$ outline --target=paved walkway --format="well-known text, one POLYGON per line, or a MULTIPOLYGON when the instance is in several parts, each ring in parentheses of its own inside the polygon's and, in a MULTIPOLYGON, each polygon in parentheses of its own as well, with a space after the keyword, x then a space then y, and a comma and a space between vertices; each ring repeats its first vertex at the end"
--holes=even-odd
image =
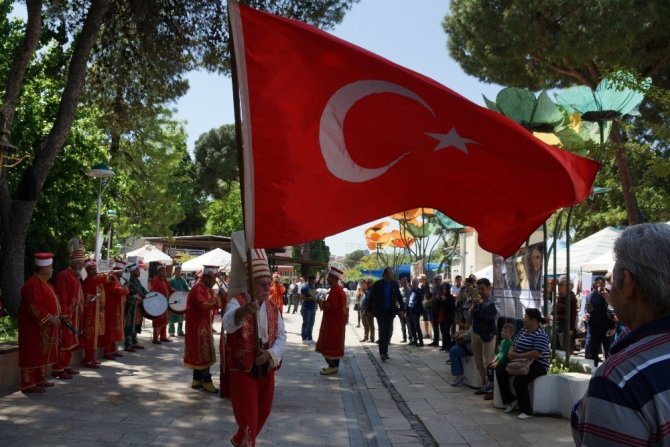
MULTIPOLYGON (((259 445, 288 446, 540 446, 545 447, 573 445, 568 420, 550 417, 537 417, 523 422, 498 410, 467 387, 452 388, 445 354, 432 347, 417 348, 400 344, 400 330, 397 319, 388 362, 381 364, 375 344, 358 342, 363 330, 355 328, 355 315, 353 310, 346 334, 346 355, 337 376, 320 376, 319 371, 326 364, 312 346, 302 345, 300 338, 301 314, 285 315, 289 346, 283 365, 276 377, 275 400, 272 413, 258 440, 259 445)), ((81 374, 69 381, 54 380, 57 385, 41 395, 17 392, 0 398, 0 442, 1 446, 119 446, 142 445, 180 446, 195 445, 227 446, 236 426, 229 401, 190 388, 191 372, 182 366, 183 338, 172 344, 152 345, 148 339, 150 328, 146 327, 140 338, 147 349, 114 361, 105 361, 99 370, 81 369, 81 374)), ((318 334, 320 319, 318 314, 313 336, 318 334)), ((218 363, 212 369, 217 382, 218 363)))

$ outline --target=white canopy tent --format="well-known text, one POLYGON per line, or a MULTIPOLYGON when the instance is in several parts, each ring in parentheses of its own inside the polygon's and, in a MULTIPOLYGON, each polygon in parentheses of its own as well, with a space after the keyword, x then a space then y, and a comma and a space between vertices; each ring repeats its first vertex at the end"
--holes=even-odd
POLYGON ((478 278, 476 279, 486 278, 490 280, 491 281, 493 281, 493 267, 494 266, 490 265, 480 270, 475 272, 474 275, 478 278))
POLYGON ((582 266, 582 270, 587 272, 602 271, 611 271, 614 264, 613 251, 608 251, 596 257, 587 263, 582 266))
POLYGON ((168 255, 159 250, 158 248, 151 244, 147 244, 142 247, 136 250, 131 251, 126 253, 126 258, 133 257, 138 257, 142 258, 143 262, 147 263, 154 262, 162 262, 166 264, 171 265, 173 262, 172 258, 168 255))
POLYGON ((189 272, 202 270, 204 265, 217 266, 221 269, 229 271, 231 263, 231 255, 227 252, 219 248, 216 248, 202 255, 192 259, 182 264, 182 271, 189 272))
MULTIPOLYGON (((608 253, 611 255, 612 249, 614 242, 624 230, 617 229, 613 227, 607 227, 581 240, 570 245, 570 269, 573 273, 582 270, 587 270, 583 267, 590 263, 595 259, 608 253)), ((566 272, 566 249, 559 250, 557 253, 557 266, 556 270, 558 274, 566 272)), ((549 273, 553 273, 553 259, 550 257, 549 268, 549 273)))

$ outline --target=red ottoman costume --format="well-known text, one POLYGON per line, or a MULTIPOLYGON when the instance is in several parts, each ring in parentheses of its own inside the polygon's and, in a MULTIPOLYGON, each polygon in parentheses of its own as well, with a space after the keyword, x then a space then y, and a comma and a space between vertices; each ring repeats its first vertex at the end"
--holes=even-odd
MULTIPOLYGON (((55 279, 54 288, 58 297, 62 314, 68 318, 76 330, 80 331, 84 301, 81 285, 81 280, 78 274, 73 271, 71 267, 57 274, 55 279)), ((79 349, 79 337, 72 331, 64 329, 61 333, 58 361, 54 367, 54 374, 64 370, 69 371, 72 357, 72 351, 79 349)))
MULTIPOLYGON (((164 314, 157 318, 152 320, 153 332, 153 342, 164 341, 168 340, 167 336, 168 310, 164 314)), ((156 276, 150 281, 150 290, 161 293, 165 297, 166 301, 174 291, 166 277, 156 276)), ((159 268, 165 268, 163 265, 159 268)))
POLYGON ((183 362, 186 367, 195 370, 204 370, 209 368, 216 360, 213 332, 213 328, 211 322, 211 310, 217 307, 217 300, 213 290, 200 281, 188 292, 187 307, 185 315, 185 348, 183 362))
POLYGON ((60 316, 60 306, 54 290, 51 285, 37 275, 32 275, 22 287, 18 315, 19 365, 21 371, 21 390, 35 389, 45 382, 46 368, 57 360, 58 339, 61 326, 52 324, 49 319, 55 316, 60 316))
MULTIPOLYGON (((84 308, 82 320, 82 332, 83 336, 80 340, 80 344, 84 350, 84 361, 86 366, 91 366, 95 367, 95 358, 97 349, 100 343, 104 343, 105 325, 105 300, 104 285, 106 281, 105 275, 101 274, 91 274, 83 281, 82 288, 84 299, 84 308), (92 302, 91 297, 96 297, 92 302)), ((91 268, 95 263, 89 263, 87 268, 91 268)))
POLYGON ((105 297, 104 315, 105 325, 105 330, 103 348, 104 355, 108 358, 114 354, 117 350, 116 343, 120 341, 124 340, 124 310, 126 298, 129 290, 122 286, 118 278, 113 274, 108 274, 103 286, 105 297))

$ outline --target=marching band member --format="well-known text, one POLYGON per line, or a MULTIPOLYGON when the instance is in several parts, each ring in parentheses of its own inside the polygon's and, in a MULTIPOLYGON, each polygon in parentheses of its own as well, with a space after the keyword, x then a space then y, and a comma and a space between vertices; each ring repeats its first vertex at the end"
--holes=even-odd
POLYGON ((277 273, 273 273, 272 278, 272 283, 270 291, 270 302, 271 300, 283 315, 283 297, 286 290, 281 281, 280 275, 277 273))
MULTIPOLYGON (((77 247, 71 251, 69 267, 58 274, 55 279, 54 288, 58 297, 62 313, 72 324, 76 331, 80 330, 84 302, 83 297, 80 273, 86 256, 83 247, 77 247)), ((74 374, 80 374, 77 370, 71 368, 72 352, 79 348, 79 339, 74 331, 66 330, 61 332, 58 360, 54 366, 52 376, 61 379, 70 380, 74 374)))
MULTIPOLYGON (((253 290, 235 294, 238 288, 229 287, 231 298, 225 311, 223 326, 227 333, 228 357, 225 362, 229 371, 230 389, 233 411, 239 429, 231 439, 231 443, 236 446, 255 446, 255 440, 271 411, 274 392, 274 374, 280 363, 286 348, 286 335, 283 320, 279 309, 269 300, 271 277, 266 254, 262 249, 252 249, 251 254, 252 280, 253 290)), ((233 260, 231 277, 246 278, 244 260, 240 261, 242 252, 246 254, 243 231, 232 234, 233 250, 233 260)))
MULTIPOLYGON (((157 269, 157 275, 151 280, 150 287, 151 291, 161 293, 165 298, 167 300, 174 290, 170 285, 167 279, 166 267, 164 264, 160 264, 157 269)), ((168 313, 167 309, 163 315, 152 320, 153 332, 153 336, 152 343, 156 344, 160 344, 164 342, 173 342, 167 336, 168 313)))
POLYGON ((144 347, 138 343, 137 334, 141 332, 142 316, 140 308, 142 301, 148 292, 141 283, 139 278, 141 273, 140 266, 136 263, 131 263, 125 268, 131 274, 127 284, 128 290, 128 294, 124 309, 124 322, 125 350, 133 352, 138 349, 144 349, 144 347))
POLYGON ((25 283, 21 290, 21 300, 19 305, 18 316, 19 366, 21 370, 21 390, 26 393, 44 393, 44 386, 53 386, 53 383, 46 381, 46 368, 57 360, 58 339, 61 325, 60 317, 61 313, 59 303, 54 289, 48 282, 53 273, 53 253, 35 253, 35 272, 25 283))
POLYGON ((113 268, 110 274, 108 274, 103 286, 105 298, 105 309, 104 313, 105 325, 105 330, 103 348, 103 357, 109 360, 113 360, 117 357, 123 356, 117 349, 116 343, 124 339, 124 308, 127 304, 126 297, 128 293, 127 289, 121 285, 120 279, 126 266, 124 262, 119 260, 115 260, 113 268))
POLYGON ((344 357, 345 332, 348 313, 347 298, 342 287, 338 282, 343 279, 343 272, 335 267, 331 267, 327 276, 327 280, 330 286, 330 290, 327 299, 320 304, 320 307, 323 312, 323 316, 320 328, 318 340, 316 344, 316 351, 323 355, 328 366, 322 369, 320 374, 325 375, 335 374, 338 372, 339 360, 344 357))
POLYGON ((84 350, 84 361, 83 366, 90 368, 99 368, 99 362, 95 358, 98 345, 104 343, 105 325, 105 302, 104 285, 107 280, 105 275, 97 273, 97 265, 95 260, 89 259, 84 262, 87 275, 86 279, 82 282, 82 289, 84 297, 84 307, 82 319, 82 332, 83 336, 80 340, 80 344, 84 350))
POLYGON ((216 357, 211 316, 212 310, 217 307, 217 300, 212 288, 216 282, 216 276, 218 272, 218 266, 204 266, 200 279, 188 293, 186 313, 186 325, 184 357, 183 361, 185 366, 193 370, 192 388, 201 388, 210 393, 218 393, 217 388, 213 385, 210 366, 216 362, 216 357))
MULTIPOLYGON (((181 274, 182 269, 180 264, 174 264, 173 276, 169 281, 170 286, 176 291, 179 291, 188 293, 190 289, 186 280, 181 274)), ((176 313, 170 312, 169 319, 168 332, 170 336, 175 336, 175 334, 179 336, 184 336, 183 326, 184 316, 176 313)))

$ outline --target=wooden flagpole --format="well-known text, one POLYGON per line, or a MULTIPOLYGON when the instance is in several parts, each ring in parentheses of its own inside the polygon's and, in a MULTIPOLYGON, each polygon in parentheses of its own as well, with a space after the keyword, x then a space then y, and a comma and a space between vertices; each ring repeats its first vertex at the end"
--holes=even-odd
MULTIPOLYGON (((237 0, 228 0, 228 6, 229 48, 231 64, 231 72, 234 106, 235 128, 235 137, 238 160, 238 167, 240 179, 240 186, 243 215, 243 227, 246 231, 248 220, 251 217, 246 215, 245 181, 244 168, 244 149, 242 135, 241 112, 237 66, 237 62, 235 54, 234 37, 233 29, 231 23, 231 10, 234 8, 236 14, 238 5, 237 0)), ((253 276, 253 269, 251 259, 251 247, 246 243, 247 239, 245 234, 246 267, 247 275, 247 289, 250 293, 252 301, 257 301, 254 291, 253 276)), ((261 355, 261 340, 258 331, 258 313, 255 313, 253 320, 254 332, 255 336, 256 356, 261 355)), ((256 370, 255 363, 252 367, 252 371, 256 370)))

